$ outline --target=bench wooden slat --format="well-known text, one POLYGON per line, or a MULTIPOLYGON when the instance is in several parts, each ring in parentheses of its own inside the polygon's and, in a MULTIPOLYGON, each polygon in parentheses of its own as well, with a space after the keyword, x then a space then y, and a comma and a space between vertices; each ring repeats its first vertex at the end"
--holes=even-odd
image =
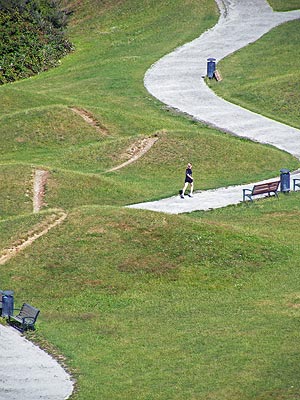
POLYGON ((278 182, 274 182, 258 185, 256 185, 253 187, 252 194, 253 195, 264 193, 273 192, 278 190, 279 182, 278 180, 278 182))

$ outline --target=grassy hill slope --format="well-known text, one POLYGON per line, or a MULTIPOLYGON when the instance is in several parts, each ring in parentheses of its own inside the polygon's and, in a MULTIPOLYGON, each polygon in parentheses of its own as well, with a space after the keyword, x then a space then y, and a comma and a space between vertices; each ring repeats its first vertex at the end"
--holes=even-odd
MULTIPOLYGON (((62 61, 60 67, 30 79, 0 87, 3 105, 0 111, 1 158, 0 225, 1 248, 6 248, 24 238, 30 229, 46 220, 54 208, 61 207, 69 214, 65 221, 1 267, 1 288, 14 290, 17 304, 25 300, 41 309, 37 331, 28 335, 54 354, 62 354, 77 381, 73 400, 126 399, 184 399, 240 400, 299 399, 299 289, 299 194, 288 195, 210 212, 176 216, 124 208, 125 204, 162 197, 175 193, 182 184, 182 173, 187 161, 193 161, 198 188, 209 188, 274 176, 283 165, 292 169, 298 167, 298 161, 289 155, 272 148, 225 135, 169 111, 146 92, 143 86, 143 75, 147 68, 162 55, 198 35, 217 21, 217 9, 213 0, 176 0, 162 2, 157 0, 69 1, 75 10, 70 35, 77 51, 62 61), (47 207, 39 214, 32 215, 32 188, 33 170, 38 167, 48 168, 50 173, 46 194, 47 207), (128 149, 139 140, 157 134, 158 140, 151 150, 135 163, 116 172, 106 172, 130 157, 128 149), (70 107, 77 107, 88 111, 98 122, 99 130, 84 122, 70 107)), ((280 96, 273 91, 274 102, 280 96)))

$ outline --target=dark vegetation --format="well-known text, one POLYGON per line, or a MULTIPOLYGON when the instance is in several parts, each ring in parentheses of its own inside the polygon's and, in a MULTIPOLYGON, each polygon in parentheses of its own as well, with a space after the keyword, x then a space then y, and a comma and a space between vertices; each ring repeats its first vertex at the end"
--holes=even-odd
POLYGON ((25 78, 46 70, 59 64, 60 58, 72 50, 72 46, 66 37, 65 30, 70 12, 63 8, 60 0, 0 0, 0 83, 2 84, 25 78))

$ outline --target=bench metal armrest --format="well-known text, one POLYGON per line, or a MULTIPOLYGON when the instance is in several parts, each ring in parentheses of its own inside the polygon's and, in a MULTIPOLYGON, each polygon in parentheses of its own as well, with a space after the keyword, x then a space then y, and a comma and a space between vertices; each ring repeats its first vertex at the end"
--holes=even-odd
POLYGON ((296 190, 296 186, 300 187, 300 179, 298 178, 293 178, 293 190, 295 191, 296 190), (299 181, 299 183, 295 183, 298 181, 299 181))
POLYGON ((253 190, 254 189, 250 189, 246 188, 247 189, 243 189, 243 201, 247 200, 246 199, 247 196, 251 201, 253 201, 252 199, 252 195, 251 197, 253 190), (250 193, 247 193, 248 192, 250 193))

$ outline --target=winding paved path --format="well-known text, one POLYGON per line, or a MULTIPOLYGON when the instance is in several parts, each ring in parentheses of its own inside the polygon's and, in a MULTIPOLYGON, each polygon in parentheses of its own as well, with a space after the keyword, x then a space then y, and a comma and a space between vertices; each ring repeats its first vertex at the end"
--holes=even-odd
MULTIPOLYGON (((300 159, 300 130, 280 123, 249 111, 219 98, 205 83, 203 78, 206 74, 207 58, 213 57, 219 60, 256 40, 276 26, 288 21, 300 18, 300 10, 289 12, 274 12, 266 0, 216 0, 221 13, 220 19, 215 27, 207 31, 198 38, 162 58, 147 71, 144 81, 146 89, 155 97, 167 105, 191 116, 195 119, 225 132, 250 139, 262 143, 269 144, 286 151, 300 159)), ((136 204, 128 207, 146 209, 171 213, 177 213, 221 207, 242 202, 242 187, 251 187, 254 183, 248 185, 217 189, 196 194, 193 199, 182 200, 178 196, 154 202, 136 204)))

